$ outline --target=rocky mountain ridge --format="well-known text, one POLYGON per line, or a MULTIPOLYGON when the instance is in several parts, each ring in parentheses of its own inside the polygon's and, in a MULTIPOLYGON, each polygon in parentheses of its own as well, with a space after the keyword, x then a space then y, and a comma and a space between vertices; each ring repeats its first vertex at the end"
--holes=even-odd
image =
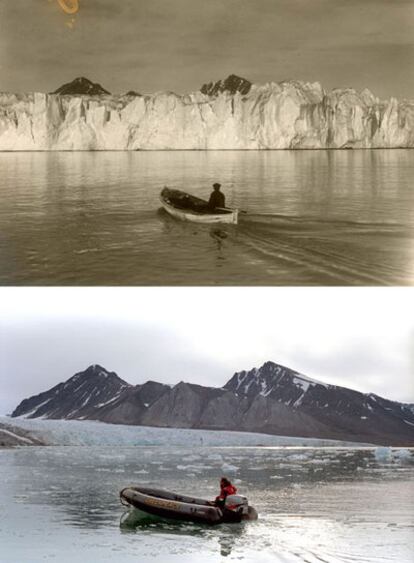
POLYGON ((14 410, 12 417, 22 416, 30 418, 97 420, 109 423, 164 427, 196 428, 215 430, 237 430, 291 436, 366 442, 385 445, 414 445, 414 413, 410 405, 385 399, 373 394, 365 394, 349 389, 316 381, 278 364, 267 362, 261 368, 235 373, 223 388, 214 388, 182 382, 172 386, 150 381, 140 385, 132 386, 100 366, 94 365, 49 390, 24 400, 14 410))
POLYGON ((387 148, 414 147, 414 101, 381 101, 368 90, 358 92, 350 88, 325 91, 319 83, 288 81, 258 85, 234 74, 225 79, 203 85, 199 91, 182 95, 171 92, 161 92, 144 96, 131 91, 123 95, 109 94, 107 90, 83 77, 73 81, 56 90, 54 94, 34 93, 21 94, 0 93, 0 150, 160 150, 295 149, 387 148))
POLYGON ((95 96, 106 95, 110 95, 110 92, 104 89, 100 84, 91 82, 90 80, 84 77, 80 77, 75 79, 71 82, 65 84, 53 92, 53 94, 62 95, 68 95, 72 96, 83 95, 95 96))
POLYGON ((26 446, 35 446, 46 445, 45 441, 38 437, 35 432, 23 429, 23 428, 0 422, 0 448, 6 448, 26 446))

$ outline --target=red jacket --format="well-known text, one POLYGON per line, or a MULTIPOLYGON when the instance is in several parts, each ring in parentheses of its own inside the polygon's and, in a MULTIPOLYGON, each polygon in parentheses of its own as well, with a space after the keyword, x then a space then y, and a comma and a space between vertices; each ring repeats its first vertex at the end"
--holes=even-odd
POLYGON ((220 495, 215 499, 217 500, 224 500, 227 496, 232 495, 237 493, 237 488, 230 484, 231 485, 223 486, 225 487, 221 486, 221 488, 220 495))

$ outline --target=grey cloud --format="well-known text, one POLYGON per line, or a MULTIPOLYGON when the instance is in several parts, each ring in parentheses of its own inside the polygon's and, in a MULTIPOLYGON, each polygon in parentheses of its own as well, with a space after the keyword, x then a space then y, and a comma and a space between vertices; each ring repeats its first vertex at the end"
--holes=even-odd
POLYGON ((402 346, 398 356, 394 349, 388 349, 386 340, 379 342, 360 338, 345 342, 337 349, 333 350, 327 349, 322 353, 317 353, 304 346, 299 347, 292 356, 291 364, 306 366, 307 374, 330 383, 349 387, 365 392, 374 392, 387 398, 402 401, 414 400, 414 389, 412 383, 412 374, 409 363, 409 345, 402 346))
POLYGON ((208 358, 192 353, 185 341, 167 328, 101 319, 78 319, 39 319, 36 323, 30 322, 24 324, 8 322, 7 331, 3 330, 1 341, 0 412, 11 410, 23 398, 43 391, 96 363, 116 372, 120 377, 132 384, 142 383, 150 379, 174 384, 182 380, 197 382, 207 380, 213 384, 222 385, 226 379, 225 369, 214 358, 208 358))

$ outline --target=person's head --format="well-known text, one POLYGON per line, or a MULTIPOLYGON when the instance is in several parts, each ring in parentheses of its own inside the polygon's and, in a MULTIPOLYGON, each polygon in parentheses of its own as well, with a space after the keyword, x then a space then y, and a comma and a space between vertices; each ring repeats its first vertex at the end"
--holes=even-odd
POLYGON ((224 487, 227 486, 231 485, 231 483, 227 478, 223 476, 220 481, 220 485, 224 487))
POLYGON ((213 186, 213 187, 215 191, 219 191, 221 186, 222 185, 218 183, 214 183, 213 186))

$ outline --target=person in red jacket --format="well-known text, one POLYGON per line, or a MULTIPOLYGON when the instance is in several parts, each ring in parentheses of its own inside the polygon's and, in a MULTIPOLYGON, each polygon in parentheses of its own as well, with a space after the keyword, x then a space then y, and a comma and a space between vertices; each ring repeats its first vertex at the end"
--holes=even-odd
POLYGON ((222 477, 220 481, 220 495, 216 497, 215 502, 216 506, 224 506, 225 502, 227 496, 232 495, 237 493, 237 489, 226 477, 222 477))

